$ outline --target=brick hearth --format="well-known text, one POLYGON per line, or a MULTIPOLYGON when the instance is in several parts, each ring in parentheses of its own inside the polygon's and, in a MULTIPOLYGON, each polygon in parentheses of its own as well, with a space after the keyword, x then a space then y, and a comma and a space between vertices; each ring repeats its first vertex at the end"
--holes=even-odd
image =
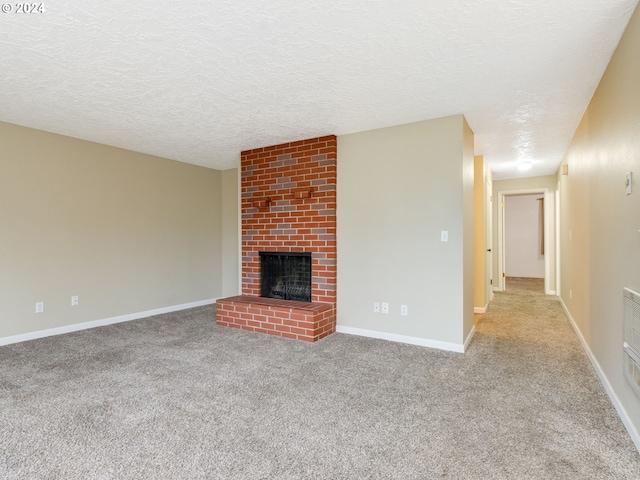
POLYGON ((217 325, 233 327, 295 339, 313 342, 335 331, 335 310, 333 305, 324 303, 316 303, 298 302, 243 295, 217 300, 217 325))
POLYGON ((241 152, 242 264, 242 295, 218 301, 217 324, 309 341, 315 341, 335 331, 336 315, 336 179, 337 142, 335 136, 326 136, 241 152), (310 252, 312 256, 312 303, 277 300, 260 297, 260 251, 275 252, 310 252))

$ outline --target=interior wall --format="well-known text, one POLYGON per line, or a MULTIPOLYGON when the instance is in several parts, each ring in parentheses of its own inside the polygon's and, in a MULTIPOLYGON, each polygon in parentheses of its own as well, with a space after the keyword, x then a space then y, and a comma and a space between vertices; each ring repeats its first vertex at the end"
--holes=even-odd
POLYGON ((217 171, 9 124, 0 123, 0 280, 0 338, 212 299, 221 295, 221 173, 217 171), (45 302, 44 313, 35 313, 35 302, 45 302), (79 306, 70 306, 71 295, 79 296, 79 306))
POLYGON ((518 191, 535 190, 542 190, 547 189, 548 193, 545 203, 547 221, 547 234, 550 240, 548 247, 545 252, 545 256, 549 257, 549 264, 550 268, 548 282, 548 290, 555 293, 556 287, 556 271, 555 242, 551 239, 555 239, 555 192, 557 188, 557 180, 555 175, 542 176, 503 180, 494 180, 493 185, 493 224, 492 228, 493 246, 493 286, 497 289, 501 283, 500 278, 502 274, 499 267, 499 260, 502 253, 499 249, 499 228, 500 218, 499 211, 501 207, 499 196, 501 192, 508 192, 517 193, 518 191))
POLYGON ((474 135, 464 116, 460 115, 462 123, 462 134, 463 138, 462 149, 462 191, 463 201, 462 218, 463 228, 462 232, 463 238, 463 258, 462 271, 463 301, 462 310, 463 324, 462 341, 470 340, 474 329, 474 259, 475 255, 474 248, 475 244, 474 191, 475 176, 474 147, 474 135))
POLYGON ((473 322, 473 136, 462 115, 340 136, 338 142, 338 326, 361 329, 461 345, 473 322), (389 314, 373 312, 374 302, 389 302, 389 314), (448 231, 448 242, 441 242, 441 231, 448 231), (401 305, 408 305, 408 316, 401 316, 401 305))
POLYGON ((485 285, 486 276, 485 253, 486 249, 485 216, 485 208, 486 168, 484 164, 483 156, 475 156, 474 161, 474 250, 474 310, 479 310, 481 314, 488 303, 485 285))
POLYGON ((528 195, 514 195, 505 197, 504 221, 505 225, 505 272, 508 277, 543 278, 545 274, 545 258, 542 252, 542 233, 540 211, 540 199, 544 199, 543 195, 536 194, 528 195))
POLYGON ((593 357, 595 363, 630 430, 635 432, 636 445, 640 448, 637 432, 640 427, 640 401, 623 376, 623 287, 640 291, 640 174, 640 64, 640 12, 636 11, 580 123, 563 162, 568 165, 568 175, 559 174, 561 198, 561 292, 563 301, 593 357), (634 172, 633 193, 626 195, 625 182, 627 172, 634 172))
POLYGON ((226 170, 221 172, 221 243, 222 249, 221 253, 222 271, 222 296, 226 297, 240 294, 240 271, 239 250, 240 228, 239 183, 239 168, 226 170))

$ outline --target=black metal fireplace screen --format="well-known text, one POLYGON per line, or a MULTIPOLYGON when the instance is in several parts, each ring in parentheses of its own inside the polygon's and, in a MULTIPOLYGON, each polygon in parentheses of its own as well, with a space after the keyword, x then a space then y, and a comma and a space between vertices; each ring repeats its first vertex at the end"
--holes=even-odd
POLYGON ((287 252, 260 252, 261 268, 261 296, 264 297, 300 301, 311 302, 311 253, 287 252))

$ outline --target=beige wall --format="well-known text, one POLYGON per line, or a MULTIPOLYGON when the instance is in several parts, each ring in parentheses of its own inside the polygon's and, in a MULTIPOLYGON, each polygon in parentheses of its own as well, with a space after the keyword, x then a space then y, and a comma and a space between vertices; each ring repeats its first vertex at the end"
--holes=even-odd
POLYGON ((75 324, 212 299, 221 295, 221 172, 4 123, 0 123, 0 293, 0 338, 75 324), (45 302, 45 313, 35 314, 35 304, 38 300, 45 302), (79 306, 70 307, 71 295, 79 295, 79 306))
POLYGON ((240 222, 239 217, 240 208, 239 203, 239 169, 231 169, 220 172, 222 176, 221 184, 222 203, 221 210, 222 254, 222 296, 226 297, 240 294, 240 274, 239 241, 240 235, 239 226, 240 222))
POLYGON ((388 333, 461 345, 473 326, 473 135, 462 115, 342 136, 338 138, 338 326, 388 333), (389 302, 390 314, 373 313, 373 302, 389 302), (440 242, 440 230, 449 231, 449 243, 440 242), (408 305, 408 316, 400 316, 400 304, 408 305))
POLYGON ((561 290, 562 298, 602 372, 636 430, 640 428, 640 401, 623 377, 622 350, 623 328, 623 286, 640 291, 640 161, 640 47, 640 12, 636 11, 575 134, 564 161, 568 166, 568 175, 559 175, 561 198, 561 290), (625 174, 630 171, 634 174, 633 195, 625 195, 625 174))
MULTIPOLYGON (((463 257, 462 274, 463 296, 462 312, 463 322, 462 342, 468 339, 474 327, 474 292, 475 288, 474 275, 474 255, 475 235, 474 224, 475 220, 474 203, 475 172, 474 155, 474 135, 464 116, 460 115, 462 122, 463 148, 462 153, 462 184, 463 206, 462 212, 463 232, 463 257)), ((452 193, 455 192, 455 185, 451 185, 452 193)))
POLYGON ((482 310, 486 307, 488 300, 486 296, 485 279, 486 281, 485 258, 485 252, 487 247, 485 245, 486 236, 485 229, 485 193, 486 185, 485 178, 486 176, 483 156, 475 156, 474 161, 474 308, 482 310))
POLYGON ((493 187, 492 174, 484 162, 483 156, 474 156, 474 309, 482 314, 493 297, 492 274, 492 253, 487 252, 488 248, 493 251, 492 220, 492 191, 493 187))
POLYGON ((548 194, 545 200, 547 225, 546 232, 549 239, 548 248, 545 249, 545 256, 548 256, 549 268, 549 278, 547 279, 548 293, 556 293, 556 266, 555 243, 555 192, 557 188, 557 180, 555 175, 543 176, 493 181, 493 188, 493 240, 493 271, 494 287, 499 288, 502 283, 501 277, 502 273, 499 267, 499 260, 502 252, 499 248, 499 238, 501 230, 500 223, 500 193, 533 190, 540 190, 547 189, 548 194))

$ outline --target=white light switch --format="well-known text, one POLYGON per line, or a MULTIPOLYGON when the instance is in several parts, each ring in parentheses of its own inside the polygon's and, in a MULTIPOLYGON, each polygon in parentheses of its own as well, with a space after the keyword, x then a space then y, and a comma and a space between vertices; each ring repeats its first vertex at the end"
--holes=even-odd
POLYGON ((382 313, 384 314, 388 314, 389 312, 389 304, 387 302, 383 302, 382 305, 382 313))
POLYGON ((625 183, 626 187, 626 194, 629 195, 632 193, 632 172, 628 172, 626 175, 626 179, 625 183))
POLYGON ((441 231, 441 242, 448 242, 448 231, 441 231))

